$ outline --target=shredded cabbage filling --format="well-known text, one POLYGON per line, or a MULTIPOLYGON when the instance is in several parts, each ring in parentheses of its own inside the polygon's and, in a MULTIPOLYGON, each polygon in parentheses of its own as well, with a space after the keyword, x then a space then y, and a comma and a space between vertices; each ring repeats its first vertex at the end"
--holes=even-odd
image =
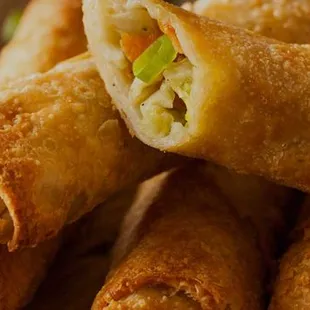
POLYGON ((193 66, 190 62, 184 55, 174 29, 171 25, 158 23, 150 17, 146 9, 140 8, 132 8, 132 9, 113 15, 112 20, 119 34, 120 40, 120 47, 128 62, 132 79, 132 83, 129 90, 129 97, 131 101, 137 109, 142 120, 155 135, 167 136, 175 128, 187 127, 188 118, 187 108, 191 98, 191 91, 193 79, 193 66))

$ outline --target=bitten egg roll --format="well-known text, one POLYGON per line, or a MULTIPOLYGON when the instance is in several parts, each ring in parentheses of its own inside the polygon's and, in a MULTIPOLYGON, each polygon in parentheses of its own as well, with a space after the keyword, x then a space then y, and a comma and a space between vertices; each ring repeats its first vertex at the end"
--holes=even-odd
POLYGON ((0 146, 0 196, 3 204, 0 210, 0 217, 5 229, 0 231, 0 240, 8 243, 10 251, 22 246, 35 245, 44 240, 53 237, 65 224, 75 221, 115 192, 154 171, 165 163, 175 164, 175 158, 172 160, 164 154, 148 147, 131 137, 122 122, 117 111, 112 106, 111 101, 92 61, 88 60, 77 60, 62 64, 45 74, 38 74, 13 83, 4 91, 0 92, 0 146))
POLYGON ((91 51, 109 92, 131 131, 135 135, 145 143, 162 150, 210 160, 242 173, 251 173, 310 192, 310 162, 308 158, 310 147, 308 100, 310 100, 310 88, 308 84, 310 71, 310 48, 305 45, 291 45, 257 35, 251 32, 197 15, 158 0, 107 1, 97 0, 84 0, 84 20, 91 51), (139 17, 140 23, 132 22, 139 17))
POLYGON ((139 191, 143 198, 138 198, 127 215, 113 254, 113 266, 106 283, 97 296, 92 309, 96 310, 107 309, 232 309, 263 309, 263 269, 261 257, 254 238, 227 199, 213 183, 209 183, 195 167, 191 166, 181 170, 163 174, 143 184, 139 191))
POLYGON ((19 25, 13 38, 8 44, 0 53, 0 83, 31 74, 35 72, 43 72, 47 71, 53 67, 59 62, 83 52, 87 50, 87 44, 82 21, 81 0, 32 0, 26 8, 19 25))
POLYGON ((308 197, 303 207, 298 224, 293 234, 293 242, 286 253, 281 260, 278 278, 275 285, 275 289, 269 309, 272 310, 305 310, 309 309, 310 303, 310 255, 309 257, 310 249, 310 198, 308 197))
POLYGON ((309 42, 310 28, 310 0, 266 0, 262 1, 252 0, 199 0, 194 2, 184 4, 184 7, 191 10, 196 13, 207 16, 212 19, 217 19, 261 34, 284 42, 303 44, 309 42))

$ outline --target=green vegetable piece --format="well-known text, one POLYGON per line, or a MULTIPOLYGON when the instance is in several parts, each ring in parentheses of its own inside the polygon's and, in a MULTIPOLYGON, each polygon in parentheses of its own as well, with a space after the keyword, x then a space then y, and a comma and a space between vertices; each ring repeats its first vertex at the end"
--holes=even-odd
POLYGON ((22 13, 22 11, 21 10, 17 10, 15 9, 10 12, 4 21, 2 28, 1 35, 1 37, 4 42, 8 42, 12 38, 19 23, 22 13))
POLYGON ((152 83, 167 67, 170 64, 176 59, 177 55, 177 51, 175 50, 171 41, 167 35, 164 35, 160 37, 151 45, 134 61, 133 66, 133 72, 135 77, 146 83, 152 83))

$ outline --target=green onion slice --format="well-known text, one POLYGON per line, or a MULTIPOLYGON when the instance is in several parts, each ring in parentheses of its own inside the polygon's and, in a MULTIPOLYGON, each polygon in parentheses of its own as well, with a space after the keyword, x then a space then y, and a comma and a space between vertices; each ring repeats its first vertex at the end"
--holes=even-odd
POLYGON ((22 10, 18 10, 14 9, 16 10, 11 11, 4 21, 2 28, 1 35, 1 37, 4 42, 8 42, 13 36, 17 26, 18 26, 22 14, 22 10))
POLYGON ((177 55, 177 51, 175 50, 171 41, 167 35, 164 35, 160 37, 151 45, 134 61, 133 66, 133 72, 135 77, 146 83, 152 83, 167 67, 170 64, 176 59, 177 55))

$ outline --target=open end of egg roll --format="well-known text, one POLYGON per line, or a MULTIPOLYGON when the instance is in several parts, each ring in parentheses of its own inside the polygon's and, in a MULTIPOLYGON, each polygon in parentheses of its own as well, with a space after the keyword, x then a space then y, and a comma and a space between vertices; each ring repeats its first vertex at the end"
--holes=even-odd
POLYGON ((219 73, 214 76, 212 67, 205 71, 197 70, 198 64, 197 58, 198 56, 184 38, 183 29, 176 21, 177 17, 171 13, 167 14, 163 7, 167 4, 153 5, 146 0, 142 6, 140 1, 102 1, 85 1, 85 24, 87 33, 90 40, 90 46, 99 64, 99 69, 103 68, 108 90, 116 100, 116 104, 121 102, 118 106, 130 120, 130 127, 136 135, 146 143, 156 139, 156 145, 162 148, 172 146, 176 143, 186 140, 196 129, 198 122, 194 121, 198 102, 203 101, 205 96, 212 92, 212 84, 216 81, 219 73), (142 66, 158 63, 160 64, 162 59, 152 59, 156 53, 160 55, 160 50, 168 49, 161 57, 173 57, 173 61, 168 64, 164 64, 165 70, 155 76, 150 76, 157 68, 144 69, 145 78, 151 80, 146 82, 134 75, 134 63, 142 53, 156 42, 160 45, 155 53, 148 58, 142 66), (86 7, 88 6, 97 12, 90 22, 92 11, 86 7), (206 88, 206 79, 209 83, 206 88))

